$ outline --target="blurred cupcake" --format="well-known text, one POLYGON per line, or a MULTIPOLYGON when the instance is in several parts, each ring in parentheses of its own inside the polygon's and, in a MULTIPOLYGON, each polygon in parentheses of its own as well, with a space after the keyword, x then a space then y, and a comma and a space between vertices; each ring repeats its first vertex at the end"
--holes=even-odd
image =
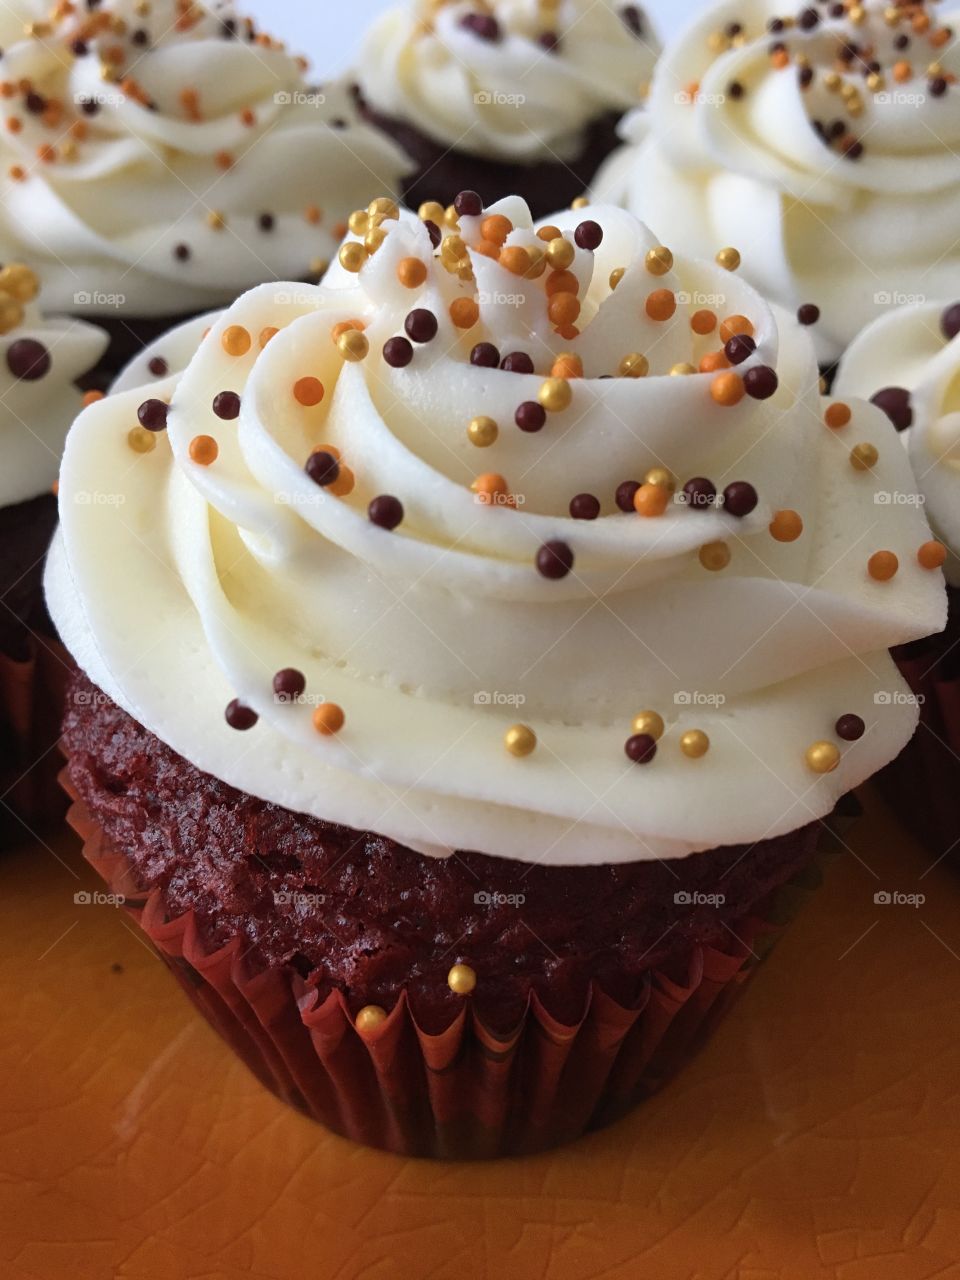
MULTIPOLYGON (((960 304, 926 303, 889 312, 872 324, 852 343, 839 368, 837 394, 870 396, 903 435, 929 521, 941 541, 922 549, 929 563, 942 563, 948 581, 949 621, 945 632, 894 649, 895 659, 921 705, 920 726, 912 742, 877 780, 885 795, 938 859, 946 856, 960 863, 960 394, 960 304)), ((893 492, 887 501, 909 501, 911 496, 893 492)))
POLYGON ((183 376, 92 405, 72 429, 60 487, 62 526, 46 577, 52 611, 82 669, 64 727, 70 784, 89 858, 133 910, 205 1015, 278 1094, 342 1133, 405 1153, 478 1156, 537 1150, 607 1121, 664 1081, 709 1029, 770 944, 803 884, 823 825, 840 799, 902 749, 918 718, 887 649, 944 625, 942 578, 916 561, 930 533, 918 505, 876 506, 877 489, 909 489, 910 466, 881 410, 859 401, 823 416, 809 337, 717 264, 678 260, 629 214, 608 206, 563 212, 538 229, 517 197, 485 210, 475 192, 458 193, 456 229, 412 217, 385 201, 351 216, 352 233, 322 286, 260 286, 215 321, 183 376), (124 499, 116 505, 77 502, 93 484, 124 499))
POLYGON ((929 292, 930 273, 936 263, 937 288, 960 297, 960 255, 955 230, 960 211, 960 93, 954 81, 960 58, 948 17, 932 4, 891 5, 888 0, 784 10, 773 0, 728 0, 710 5, 662 55, 647 112, 624 123, 625 145, 597 175, 595 198, 616 200, 655 226, 669 226, 677 247, 700 255, 725 242, 744 247, 744 273, 764 293, 812 324, 822 360, 831 360, 876 313, 878 302, 929 292))
POLYGON ((364 115, 407 150, 416 168, 403 187, 406 201, 414 207, 429 199, 448 205, 462 188, 476 189, 486 203, 515 191, 525 198, 537 217, 569 204, 585 190, 602 159, 615 147, 617 121, 646 94, 659 44, 641 8, 611 0, 561 0, 549 5, 539 0, 494 0, 476 5, 468 0, 410 0, 380 17, 367 36, 357 73, 364 115))
POLYGON ((223 3, 212 8, 183 0, 113 0, 95 5, 59 5, 0 56, 0 244, 40 268, 51 308, 98 319, 113 339, 103 373, 113 373, 145 343, 187 315, 223 305, 262 280, 318 277, 343 234, 337 224, 352 207, 384 188, 395 188, 407 162, 397 147, 361 122, 343 86, 310 89, 302 63, 223 3))
POLYGON ((103 331, 79 322, 43 319, 37 303, 38 281, 22 263, 0 267, 0 433, 4 461, 0 471, 0 845, 25 838, 52 807, 61 810, 55 777, 59 764, 52 749, 58 738, 62 705, 56 696, 65 683, 66 665, 42 601, 42 564, 56 521, 56 501, 53 492, 65 435, 83 400, 76 381, 96 362, 108 342, 103 331))

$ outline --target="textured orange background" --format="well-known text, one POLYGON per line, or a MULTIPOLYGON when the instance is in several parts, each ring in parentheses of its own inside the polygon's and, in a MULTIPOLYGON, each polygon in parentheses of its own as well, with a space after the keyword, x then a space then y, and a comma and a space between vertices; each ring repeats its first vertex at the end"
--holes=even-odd
POLYGON ((853 833, 853 850, 830 865, 826 882, 702 1056, 671 1086, 620 1125, 554 1155, 474 1167, 407 1161, 354 1147, 284 1108, 257 1085, 194 1013, 123 914, 108 906, 76 906, 74 892, 97 886, 66 835, 55 847, 24 850, 0 861, 0 1272, 4 1279, 134 1277, 204 1280, 238 1275, 275 1278, 604 1280, 619 1276, 659 1280, 919 1280, 960 1276, 960 876, 928 862, 877 808, 853 833), (874 905, 880 889, 926 894, 922 908, 874 905))

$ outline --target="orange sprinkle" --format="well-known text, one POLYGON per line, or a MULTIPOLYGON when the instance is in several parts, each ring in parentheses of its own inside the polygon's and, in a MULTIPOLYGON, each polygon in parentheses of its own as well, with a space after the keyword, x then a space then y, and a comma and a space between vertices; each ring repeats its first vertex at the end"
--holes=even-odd
POLYGON ((189 455, 191 460, 198 465, 207 466, 211 464, 217 459, 219 450, 216 440, 208 435, 198 435, 191 440, 189 447, 189 455))
POLYGON ((476 246, 474 251, 493 260, 499 260, 501 249, 500 245, 491 240, 481 240, 476 246))
POLYGON ((327 486, 328 491, 339 497, 346 497, 353 491, 356 482, 354 474, 350 468, 341 463, 337 479, 331 484, 327 486))
POLYGON ((559 292, 577 294, 579 290, 579 279, 569 270, 552 271, 547 278, 545 289, 548 298, 559 292))
POLYGON ((723 351, 710 352, 701 359, 699 366, 699 371, 703 373, 713 373, 730 367, 729 361, 723 351))
POLYGON ((550 376, 564 379, 579 378, 583 376, 583 367, 581 358, 574 354, 561 354, 555 360, 552 366, 550 376))
POLYGON ((499 258, 500 264, 508 271, 514 274, 523 275, 530 267, 531 263, 530 256, 527 250, 521 246, 513 246, 502 249, 499 258))
POLYGON ((56 151, 54 147, 48 144, 42 144, 37 147, 36 152, 38 159, 45 163, 52 163, 56 158, 56 151))
POLYGON ((301 378, 294 384, 293 393, 296 400, 302 405, 308 407, 314 406, 322 401, 324 394, 324 388, 322 383, 316 378, 312 376, 306 376, 301 378))
POLYGON ((697 81, 692 81, 685 87, 684 93, 688 104, 694 104, 699 96, 700 88, 700 83, 697 81))
POLYGON ((891 580, 898 571, 899 563, 897 556, 889 551, 883 550, 875 553, 870 557, 867 567, 870 577, 878 581, 885 582, 891 580))
POLYGON ((344 221, 335 222, 330 230, 335 240, 342 240, 346 235, 349 229, 348 224, 344 221))
POLYGON ((247 127, 253 127, 256 123, 256 116, 254 111, 249 108, 245 108, 240 115, 240 119, 242 124, 247 127))
POLYGON ((6 122, 6 126, 9 132, 15 134, 22 132, 22 121, 16 117, 9 117, 6 122))
POLYGON ((940 568, 945 563, 947 555, 946 548, 943 544, 935 540, 924 542, 918 549, 917 558, 920 565, 925 569, 932 570, 940 568))
POLYGON ((677 304, 675 294, 669 289, 660 289, 652 292, 647 298, 645 307, 648 317, 657 322, 663 322, 671 318, 675 313, 677 304))
POLYGON ((547 242, 560 237, 562 233, 559 228, 552 224, 548 224, 540 228, 536 233, 537 237, 542 240, 547 242))
POLYGON ((90 390, 84 393, 82 404, 86 407, 104 398, 105 392, 98 390, 90 390))
POLYGON ((657 517, 663 515, 670 500, 669 490, 665 486, 648 483, 643 483, 636 491, 634 497, 634 508, 639 515, 646 517, 657 517))
POLYGON ((473 298, 461 297, 453 300, 450 305, 449 312, 451 320, 455 327, 461 329, 468 329, 474 326, 479 320, 479 306, 473 298))
POLYGON ((579 315, 581 307, 579 300, 573 293, 565 292, 558 292, 551 297, 548 304, 548 315, 551 322, 558 326, 565 326, 573 324, 579 315))
POLYGON ((902 60, 896 62, 891 70, 895 81, 899 83, 904 83, 912 79, 913 71, 911 64, 906 61, 902 60))
POLYGON ((852 417, 850 406, 842 402, 837 402, 828 406, 824 414, 824 421, 826 426, 832 429, 839 429, 848 425, 852 417))
POLYGON ((745 393, 745 389, 742 377, 738 374, 733 372, 725 372, 717 375, 712 381, 710 390, 712 398, 717 404, 728 407, 734 406, 741 401, 745 393))
POLYGON ((349 319, 336 323, 331 330, 331 337, 334 344, 336 344, 341 336, 347 331, 354 330, 362 332, 365 328, 365 324, 362 320, 356 319, 349 319))
POLYGON ((125 56, 124 49, 119 45, 114 45, 105 49, 102 54, 102 58, 106 62, 116 66, 122 65, 125 60, 125 56))
POLYGON ((262 351, 266 346, 279 331, 276 327, 269 326, 263 328, 260 332, 258 339, 259 346, 262 351))
POLYGON ((14 97, 17 91, 16 85, 13 82, 5 81, 0 84, 0 96, 8 99, 14 97))
POLYGON ((790 61, 789 55, 786 50, 776 50, 771 55, 771 64, 776 69, 784 69, 789 65, 790 61))
POLYGON ((556 333, 565 340, 571 340, 579 336, 580 330, 576 325, 572 324, 561 325, 556 328, 556 333))
POLYGON ((951 32, 949 28, 944 27, 931 32, 929 36, 929 42, 933 47, 938 48, 948 43, 951 38, 951 32))
POLYGON ((513 229, 513 225, 510 219, 500 214, 492 214, 483 219, 480 229, 481 237, 501 246, 513 229))
POLYGON ((245 355, 251 347, 251 336, 246 328, 238 325, 232 325, 224 330, 221 340, 224 351, 229 355, 237 357, 245 355))
POLYGON ((803 522, 801 516, 794 510, 787 509, 775 512, 769 527, 770 534, 777 542, 789 543, 798 539, 803 531, 803 522))
POLYGON ((314 728, 321 734, 325 736, 330 736, 337 733, 343 726, 345 722, 345 715, 341 707, 334 703, 324 702, 315 708, 312 716, 314 728))
POLYGON ((400 261, 397 267, 397 278, 404 287, 411 288, 420 287, 427 279, 427 267, 423 261, 415 257, 406 257, 400 261))
POLYGON ((71 138, 77 141, 84 141, 88 136, 89 131, 87 123, 82 120, 76 120, 70 126, 68 131, 71 138))
POLYGON ((929 14, 922 12, 918 12, 913 15, 912 22, 913 31, 918 34, 926 33, 929 30, 931 23, 929 14))
POLYGON ((691 330, 700 336, 706 336, 714 332, 717 326, 717 317, 714 312, 707 310, 699 310, 691 317, 691 330))
POLYGON ((720 336, 723 343, 727 343, 732 337, 740 335, 753 336, 755 331, 752 322, 744 315, 732 315, 722 322, 720 328, 720 336))
POLYGON ((49 100, 41 116, 41 120, 44 125, 49 128, 54 128, 58 126, 62 119, 63 115, 63 107, 57 100, 49 100))
POLYGON ((324 443, 314 447, 311 452, 314 453, 321 452, 325 452, 329 454, 339 462, 341 459, 341 452, 339 448, 329 444, 324 443))
POLYGON ((310 203, 304 211, 305 220, 310 224, 314 225, 319 224, 322 218, 322 212, 318 206, 310 203))
POLYGON ((471 487, 482 503, 486 505, 494 505, 498 497, 505 497, 509 491, 506 479, 498 473, 482 473, 474 481, 471 487))
POLYGON ((233 167, 235 161, 231 153, 224 151, 219 151, 215 157, 215 162, 218 168, 222 170, 228 170, 233 167))

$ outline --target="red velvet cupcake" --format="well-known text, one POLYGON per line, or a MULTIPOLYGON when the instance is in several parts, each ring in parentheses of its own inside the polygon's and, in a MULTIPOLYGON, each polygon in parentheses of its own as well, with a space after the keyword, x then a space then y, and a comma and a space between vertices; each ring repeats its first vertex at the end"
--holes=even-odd
MULTIPOLYGON (((948 584, 949 616, 944 632, 895 649, 893 654, 920 708, 919 729, 909 745, 877 779, 877 784, 907 826, 916 833, 936 860, 947 858, 960 865, 960 399, 960 303, 932 302, 888 311, 858 336, 841 363, 836 393, 870 396, 886 413, 902 437, 913 467, 923 506, 939 541, 921 548, 925 563, 944 566, 948 584)), ((912 495, 884 494, 887 502, 910 500, 912 495)))
POLYGON ((850 407, 851 432, 878 455, 872 475, 849 466, 849 444, 823 419, 810 340, 716 263, 680 262, 629 214, 605 206, 559 213, 539 230, 519 198, 486 209, 476 192, 462 191, 456 229, 401 213, 386 199, 359 213, 324 286, 260 287, 214 322, 182 376, 110 396, 75 423, 62 472, 60 533, 46 575, 52 611, 82 670, 66 718, 67 781, 89 858, 128 905, 206 1017, 278 1094, 341 1133, 408 1154, 488 1157, 544 1148, 608 1121, 663 1082, 705 1036, 776 936, 810 873, 819 837, 839 800, 897 754, 917 720, 887 649, 943 626, 942 581, 915 561, 930 532, 917 506, 885 510, 876 548, 860 544, 878 485, 909 487, 909 465, 884 414, 866 403, 850 407), (92 486, 115 502, 77 503, 92 486), (878 712, 878 690, 903 693, 878 712))
POLYGON ((369 32, 359 61, 357 95, 364 117, 406 150, 414 166, 403 187, 404 200, 414 209, 427 200, 449 205, 460 189, 475 189, 488 204, 513 191, 523 197, 537 218, 567 205, 586 190, 603 159, 616 148, 619 118, 643 99, 659 50, 658 40, 640 6, 610 0, 571 0, 561 8, 494 2, 476 6, 468 0, 409 0, 379 18, 369 32))
POLYGON ((44 557, 56 524, 56 500, 52 493, 65 434, 81 404, 82 394, 75 383, 96 361, 106 345, 106 336, 90 325, 43 319, 35 300, 38 290, 37 276, 24 265, 12 263, 0 268, 0 429, 4 449, 0 478, 0 846, 22 841, 64 810, 55 778, 61 764, 56 752, 65 681, 71 665, 56 638, 43 601, 42 578, 44 557))

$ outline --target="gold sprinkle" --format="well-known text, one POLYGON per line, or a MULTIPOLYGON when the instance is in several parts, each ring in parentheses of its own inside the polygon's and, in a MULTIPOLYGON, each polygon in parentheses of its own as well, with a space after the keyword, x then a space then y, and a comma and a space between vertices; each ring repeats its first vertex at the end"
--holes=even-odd
POLYGON ((455 993, 462 996, 470 994, 477 985, 477 976, 472 967, 462 963, 457 963, 448 971, 447 980, 449 988, 455 993))
POLYGON ((533 730, 524 724, 517 724, 508 729, 504 736, 504 746, 511 755, 520 758, 528 756, 534 751, 537 745, 537 737, 533 730))
POLYGON ((684 755, 692 759, 702 758, 709 751, 710 741, 708 735, 703 731, 695 729, 687 731, 681 736, 680 743, 681 749, 684 755))

